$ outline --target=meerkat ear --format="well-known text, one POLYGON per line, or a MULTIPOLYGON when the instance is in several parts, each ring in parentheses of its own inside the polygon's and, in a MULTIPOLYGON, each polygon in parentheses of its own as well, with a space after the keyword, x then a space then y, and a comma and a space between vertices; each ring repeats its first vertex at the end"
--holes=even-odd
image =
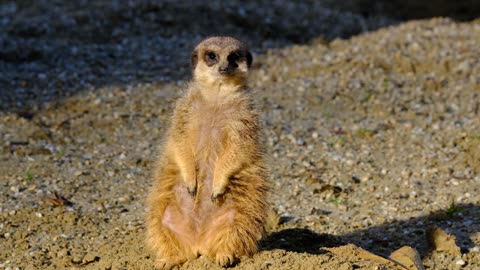
POLYGON ((252 59, 252 55, 248 50, 246 53, 246 59, 247 67, 250 68, 252 64, 253 58, 252 59))
POLYGON ((193 71, 195 69, 198 62, 198 51, 196 50, 194 50, 191 55, 191 65, 193 71))

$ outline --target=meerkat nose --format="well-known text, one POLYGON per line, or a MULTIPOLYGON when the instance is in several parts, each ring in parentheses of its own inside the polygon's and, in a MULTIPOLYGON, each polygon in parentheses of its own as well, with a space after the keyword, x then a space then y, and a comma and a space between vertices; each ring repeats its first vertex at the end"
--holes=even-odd
POLYGON ((223 75, 226 74, 230 73, 229 72, 229 66, 228 64, 226 65, 221 65, 218 69, 219 73, 223 75))

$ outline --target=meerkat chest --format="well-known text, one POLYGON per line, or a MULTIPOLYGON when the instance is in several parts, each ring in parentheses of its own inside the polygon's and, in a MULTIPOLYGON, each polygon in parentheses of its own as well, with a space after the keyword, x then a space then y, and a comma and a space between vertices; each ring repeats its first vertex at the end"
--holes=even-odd
POLYGON ((235 115, 236 113, 234 108, 227 108, 223 106, 214 106, 202 104, 193 105, 192 116, 193 120, 190 127, 192 139, 197 150, 202 151, 209 150, 217 152, 222 149, 222 142, 226 139, 226 131, 235 119, 235 115))

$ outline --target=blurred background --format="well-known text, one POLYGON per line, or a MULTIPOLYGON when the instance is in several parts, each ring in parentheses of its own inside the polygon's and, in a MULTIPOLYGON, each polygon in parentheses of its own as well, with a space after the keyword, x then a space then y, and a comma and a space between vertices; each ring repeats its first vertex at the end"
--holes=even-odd
POLYGON ((0 110, 22 110, 39 106, 42 102, 70 95, 90 87, 135 82, 167 81, 182 79, 189 77, 188 54, 193 45, 203 37, 215 34, 233 35, 248 41, 254 52, 260 53, 266 49, 311 42, 327 42, 337 38, 346 38, 407 20, 442 16, 460 21, 476 19, 480 13, 480 1, 472 0, 450 1, 446 0, 414 1, 361 0, 277 1, 184 1, 111 0, 53 1, 49 0, 29 1, 15 1, 1 0, 0 5, 0 110))

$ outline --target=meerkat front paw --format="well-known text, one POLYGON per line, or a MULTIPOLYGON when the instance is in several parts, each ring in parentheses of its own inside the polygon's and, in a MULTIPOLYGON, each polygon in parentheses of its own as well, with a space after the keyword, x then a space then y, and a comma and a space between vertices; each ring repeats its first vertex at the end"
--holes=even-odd
POLYGON ((185 181, 186 185, 187 191, 188 192, 190 196, 195 197, 197 192, 197 185, 196 181, 185 181))
POLYGON ((218 200, 226 191, 228 180, 216 180, 219 178, 215 179, 214 178, 212 185, 212 189, 211 200, 214 201, 218 200))
POLYGON ((189 194, 194 198, 197 192, 197 180, 195 174, 190 174, 192 175, 185 176, 184 179, 184 183, 189 194))

